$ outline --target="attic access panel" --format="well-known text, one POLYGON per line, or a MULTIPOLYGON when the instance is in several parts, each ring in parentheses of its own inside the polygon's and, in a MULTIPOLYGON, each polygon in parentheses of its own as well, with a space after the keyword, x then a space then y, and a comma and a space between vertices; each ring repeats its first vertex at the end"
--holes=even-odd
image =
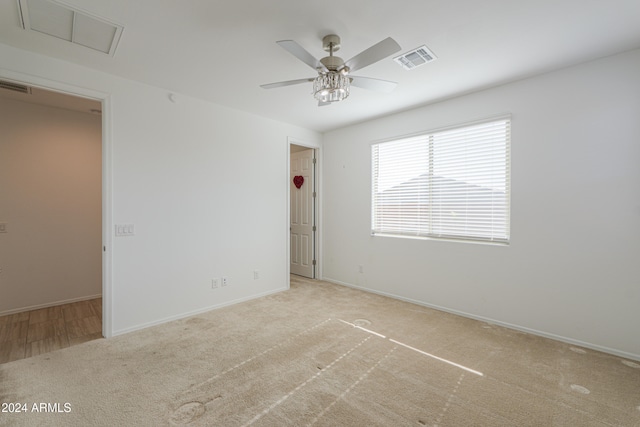
POLYGON ((122 26, 80 10, 74 8, 58 1, 48 0, 18 0, 20 19, 24 29, 34 31, 76 44, 113 56, 123 30, 122 26))

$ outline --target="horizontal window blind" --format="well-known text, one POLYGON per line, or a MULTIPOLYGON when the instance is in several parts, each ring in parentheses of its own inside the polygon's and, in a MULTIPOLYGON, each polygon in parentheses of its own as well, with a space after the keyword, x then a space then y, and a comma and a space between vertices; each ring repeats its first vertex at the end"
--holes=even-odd
POLYGON ((379 234, 504 242, 509 242, 510 168, 510 120, 508 117, 372 145, 372 233, 379 234))

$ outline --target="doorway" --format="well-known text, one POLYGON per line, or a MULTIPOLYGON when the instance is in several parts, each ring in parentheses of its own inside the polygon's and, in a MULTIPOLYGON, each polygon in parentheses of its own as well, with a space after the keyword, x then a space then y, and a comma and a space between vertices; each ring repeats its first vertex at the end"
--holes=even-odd
POLYGON ((317 264, 316 237, 317 228, 316 223, 317 198, 316 181, 316 150, 312 148, 290 144, 290 167, 289 171, 290 201, 290 273, 313 279, 317 276, 316 268, 317 264))
POLYGON ((28 318, 27 327, 12 342, 15 357, 21 353, 23 343, 25 357, 105 336, 103 321, 104 268, 103 227, 104 220, 103 167, 104 135, 101 99, 82 97, 47 89, 42 85, 1 77, 0 100, 6 113, 11 112, 11 120, 4 125, 3 155, 11 166, 4 167, 0 179, 5 182, 0 220, 5 225, 0 244, 4 266, 5 292, 4 304, 0 310, 9 320, 21 322, 28 318))

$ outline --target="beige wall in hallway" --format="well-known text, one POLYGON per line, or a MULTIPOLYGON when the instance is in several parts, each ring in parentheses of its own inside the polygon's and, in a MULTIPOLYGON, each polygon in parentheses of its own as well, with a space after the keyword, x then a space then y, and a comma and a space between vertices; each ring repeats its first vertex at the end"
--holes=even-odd
POLYGON ((101 163, 101 116, 42 106, 0 98, 0 210, 0 222, 7 222, 7 232, 0 235, 0 315, 32 307, 43 306, 100 295, 102 291, 101 232, 101 163))

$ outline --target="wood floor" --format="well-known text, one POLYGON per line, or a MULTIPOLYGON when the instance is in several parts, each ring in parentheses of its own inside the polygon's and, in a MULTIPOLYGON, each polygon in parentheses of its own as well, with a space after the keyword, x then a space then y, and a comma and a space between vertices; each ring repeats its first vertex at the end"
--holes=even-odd
POLYGON ((37 355, 79 344, 91 340, 102 338, 102 298, 95 299, 19 313, 4 316, 0 316, 0 364, 37 355))

